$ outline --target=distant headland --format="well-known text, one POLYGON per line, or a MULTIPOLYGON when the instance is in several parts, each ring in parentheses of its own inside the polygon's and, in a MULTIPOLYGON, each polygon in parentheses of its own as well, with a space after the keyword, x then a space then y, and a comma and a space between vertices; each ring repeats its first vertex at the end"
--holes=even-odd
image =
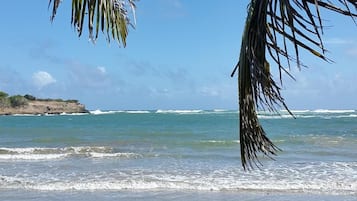
POLYGON ((65 113, 69 114, 76 113, 88 113, 84 105, 78 102, 78 100, 73 100, 51 99, 40 99, 28 94, 23 96, 20 95, 10 96, 7 93, 0 91, 0 115, 28 114, 36 115, 55 114, 60 114, 65 113))

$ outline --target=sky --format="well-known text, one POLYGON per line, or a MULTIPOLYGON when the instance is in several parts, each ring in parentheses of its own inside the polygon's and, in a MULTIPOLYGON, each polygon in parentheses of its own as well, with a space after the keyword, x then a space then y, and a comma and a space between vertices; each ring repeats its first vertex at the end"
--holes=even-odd
MULTIPOLYGON (((233 68, 237 63, 248 1, 244 0, 205 1, 179 0, 142 0, 137 3, 136 17, 137 21, 135 29, 130 29, 125 48, 114 42, 108 43, 102 34, 94 45, 85 33, 79 38, 70 23, 71 13, 71 0, 63 0, 53 24, 49 20, 51 12, 46 1, 4 1, 0 9, 0 23, 2 27, 0 33, 0 90, 12 95, 21 94, 30 94, 40 98, 77 99, 91 110, 99 109, 105 110, 178 109, 238 109, 237 77, 230 77, 233 68)), ((326 27, 323 37, 326 47, 329 51, 326 55, 334 62, 328 63, 306 54, 301 60, 310 68, 290 69, 297 81, 285 76, 283 80, 282 93, 290 109, 357 109, 357 36, 357 27, 350 18, 336 15, 330 12, 322 12, 326 27)))

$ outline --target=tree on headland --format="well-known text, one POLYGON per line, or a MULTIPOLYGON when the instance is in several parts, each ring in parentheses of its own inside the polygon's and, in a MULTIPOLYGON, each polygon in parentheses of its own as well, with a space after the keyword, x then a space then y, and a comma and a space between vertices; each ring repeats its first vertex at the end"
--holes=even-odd
POLYGON ((8 94, 6 92, 0 91, 0 107, 6 107, 10 105, 10 102, 8 98, 8 94))
POLYGON ((20 107, 28 104, 28 99, 26 99, 26 97, 19 95, 9 96, 6 92, 0 91, 0 108, 13 107, 20 107))
POLYGON ((24 99, 25 98, 29 100, 33 100, 32 101, 36 100, 36 97, 33 96, 29 94, 25 94, 27 95, 24 95, 24 99))
MULTIPOLYGON (((289 72, 292 63, 298 67, 304 66, 300 58, 300 51, 304 50, 321 59, 329 61, 325 56, 325 50, 322 38, 323 27, 320 9, 323 8, 339 14, 349 16, 354 20, 357 15, 357 0, 251 0, 248 7, 248 13, 242 38, 241 48, 237 64, 233 71, 232 76, 237 72, 238 76, 239 104, 239 118, 241 157, 243 168, 249 169, 260 164, 258 157, 259 152, 268 157, 276 154, 279 149, 268 138, 258 119, 256 110, 260 109, 278 112, 278 108, 283 108, 290 112, 281 95, 282 77, 284 73, 294 79, 289 72), (275 64, 279 71, 279 78, 276 82, 271 73, 269 60, 275 64)), ((84 19, 87 18, 89 32, 89 36, 94 42, 98 37, 99 30, 105 34, 108 41, 112 38, 125 47, 128 30, 128 26, 132 25, 128 10, 132 10, 135 23, 135 0, 72 0, 72 18, 71 22, 80 37, 83 30, 84 19)), ((49 6, 53 6, 51 20, 53 21, 61 0, 49 0, 49 6)))
POLYGON ((24 106, 28 104, 28 100, 23 96, 19 95, 17 95, 9 97, 10 103, 11 103, 11 107, 19 107, 24 106))
POLYGON ((8 96, 8 94, 6 92, 0 91, 0 98, 7 98, 8 96))
POLYGON ((6 92, 0 91, 0 108, 11 107, 20 107, 28 105, 29 101, 48 102, 56 102, 71 103, 80 104, 78 100, 71 99, 67 100, 60 99, 42 98, 37 98, 34 96, 29 94, 23 95, 25 96, 19 95, 17 95, 9 96, 6 92))

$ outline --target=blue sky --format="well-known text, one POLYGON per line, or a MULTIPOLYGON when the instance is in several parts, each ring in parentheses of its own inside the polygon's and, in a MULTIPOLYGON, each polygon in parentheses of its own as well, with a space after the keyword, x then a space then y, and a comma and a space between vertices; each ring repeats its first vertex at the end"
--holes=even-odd
MULTIPOLYGON (((135 30, 130 30, 126 48, 121 48, 115 43, 108 44, 102 34, 94 46, 85 34, 79 39, 70 24, 71 0, 63 0, 53 25, 49 22, 50 12, 47 8, 49 1, 23 1, 16 3, 5 1, 0 8, 0 20, 2 27, 0 33, 1 53, 0 72, 0 90, 7 92, 11 95, 20 94, 31 94, 37 97, 48 98, 77 99, 91 109, 113 110, 120 109, 237 109, 237 80, 229 76, 237 60, 248 0, 202 1, 180 0, 142 0, 137 3, 137 22, 135 30)), ((324 24, 328 26, 324 34, 325 45, 329 52, 327 56, 335 62, 330 64, 307 55, 302 59, 310 68, 301 70, 291 69, 297 80, 284 79, 283 94, 291 109, 357 109, 357 71, 356 67, 357 49, 356 27, 351 19, 324 12, 324 24)))

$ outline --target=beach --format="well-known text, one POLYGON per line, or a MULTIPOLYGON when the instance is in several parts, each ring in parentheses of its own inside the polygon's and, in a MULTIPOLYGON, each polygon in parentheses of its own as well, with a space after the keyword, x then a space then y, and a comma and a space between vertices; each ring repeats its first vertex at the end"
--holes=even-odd
POLYGON ((282 150, 273 160, 265 158, 260 159, 263 166, 250 171, 244 171, 240 164, 238 126, 238 112, 230 110, 154 110, 104 111, 96 110, 88 114, 54 115, 41 116, 29 115, 0 116, 0 200, 7 200, 145 200, 334 200, 357 200, 357 112, 353 110, 295 110, 295 120, 284 110, 279 115, 266 112, 259 112, 259 118, 271 140, 282 150))

